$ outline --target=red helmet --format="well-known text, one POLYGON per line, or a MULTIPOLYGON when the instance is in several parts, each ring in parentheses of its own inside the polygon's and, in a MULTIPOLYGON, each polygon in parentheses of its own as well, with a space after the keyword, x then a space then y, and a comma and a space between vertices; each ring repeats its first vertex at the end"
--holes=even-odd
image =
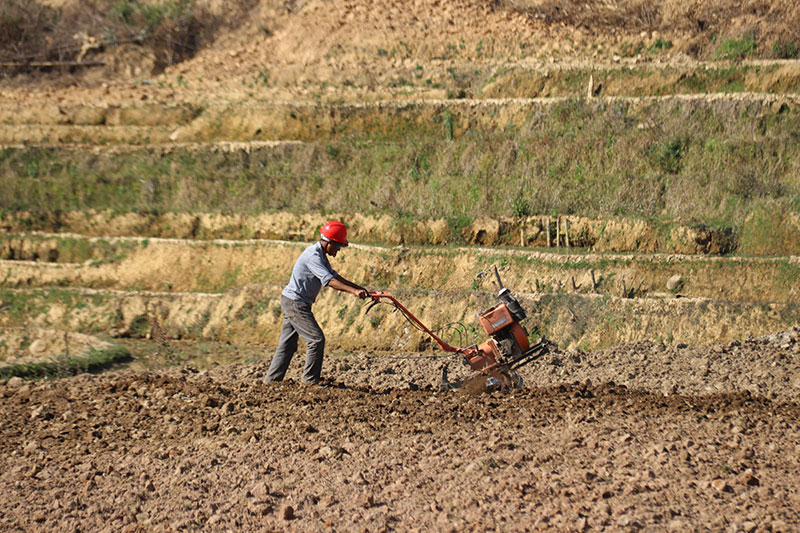
POLYGON ((320 232, 324 240, 331 241, 344 247, 348 246, 349 244, 347 240, 347 228, 343 223, 336 221, 329 221, 321 228, 320 232))

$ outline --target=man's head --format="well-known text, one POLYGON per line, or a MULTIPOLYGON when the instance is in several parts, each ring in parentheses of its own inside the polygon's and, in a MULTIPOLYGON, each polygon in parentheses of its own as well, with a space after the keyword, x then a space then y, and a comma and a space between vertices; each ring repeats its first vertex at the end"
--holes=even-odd
POLYGON ((321 239, 325 251, 328 255, 335 256, 340 247, 345 247, 349 245, 347 238, 347 229, 345 225, 337 221, 329 221, 320 229, 321 239))

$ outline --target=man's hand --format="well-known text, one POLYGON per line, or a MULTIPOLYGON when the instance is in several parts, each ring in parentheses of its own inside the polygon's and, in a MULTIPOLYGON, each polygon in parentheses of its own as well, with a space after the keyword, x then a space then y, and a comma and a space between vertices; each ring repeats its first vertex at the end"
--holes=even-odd
POLYGON ((349 293, 354 295, 361 299, 366 299, 369 295, 368 291, 363 287, 352 282, 338 275, 337 275, 329 281, 328 285, 334 289, 349 293))

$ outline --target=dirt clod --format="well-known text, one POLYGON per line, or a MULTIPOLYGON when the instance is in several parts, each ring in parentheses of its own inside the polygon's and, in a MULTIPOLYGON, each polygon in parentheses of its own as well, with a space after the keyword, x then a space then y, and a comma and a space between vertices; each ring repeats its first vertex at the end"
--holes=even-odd
POLYGON ((755 476, 751 473, 747 473, 742 476, 740 482, 744 485, 751 487, 755 487, 760 486, 760 480, 755 476))
POLYGON ((285 505, 281 507, 280 516, 285 520, 291 520, 295 518, 295 512, 294 508, 290 505, 285 505))
POLYGON ((715 491, 720 492, 733 492, 733 488, 731 486, 726 480, 722 479, 716 479, 711 481, 711 486, 715 491))
POLYGON ((248 491, 251 496, 260 499, 266 499, 269 495, 270 491, 268 486, 265 482, 261 481, 254 484, 248 491))
POLYGON ((364 508, 364 509, 368 509, 374 506, 375 502, 374 498, 372 494, 364 494, 360 499, 360 506, 364 508))

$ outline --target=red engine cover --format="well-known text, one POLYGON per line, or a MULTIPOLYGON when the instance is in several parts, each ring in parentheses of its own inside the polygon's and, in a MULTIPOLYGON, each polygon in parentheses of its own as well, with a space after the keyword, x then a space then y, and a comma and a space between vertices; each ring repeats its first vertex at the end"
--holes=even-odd
POLYGON ((500 303, 478 316, 478 320, 487 334, 490 335, 511 325, 514 321, 508 308, 505 303, 500 303))

